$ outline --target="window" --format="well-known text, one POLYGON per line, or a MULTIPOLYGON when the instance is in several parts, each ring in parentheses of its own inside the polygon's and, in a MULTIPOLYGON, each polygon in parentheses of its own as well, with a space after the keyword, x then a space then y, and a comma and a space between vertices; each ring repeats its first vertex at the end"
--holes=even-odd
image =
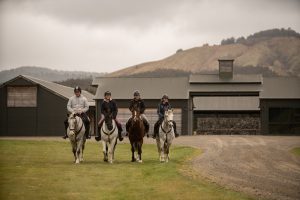
POLYGON ((37 105, 37 87, 8 87, 7 90, 7 107, 36 107, 37 105))

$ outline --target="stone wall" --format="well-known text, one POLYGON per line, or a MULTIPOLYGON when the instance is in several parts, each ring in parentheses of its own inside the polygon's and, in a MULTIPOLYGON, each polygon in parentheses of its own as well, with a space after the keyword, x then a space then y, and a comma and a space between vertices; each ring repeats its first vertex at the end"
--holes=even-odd
POLYGON ((204 134, 202 135, 215 134, 221 135, 228 134, 240 134, 244 135, 249 134, 260 134, 260 118, 259 114, 255 113, 246 114, 242 113, 243 114, 221 113, 215 113, 213 114, 198 114, 194 117, 196 117, 196 127, 194 127, 197 134, 204 134))

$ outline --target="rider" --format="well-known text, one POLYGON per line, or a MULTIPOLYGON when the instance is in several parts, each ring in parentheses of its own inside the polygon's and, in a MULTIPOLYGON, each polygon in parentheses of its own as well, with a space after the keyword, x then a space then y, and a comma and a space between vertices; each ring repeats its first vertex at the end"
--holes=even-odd
MULTIPOLYGON (((110 91, 106 91, 104 94, 104 99, 101 106, 101 119, 98 124, 99 129, 97 130, 101 130, 104 120, 104 116, 110 113, 108 112, 111 112, 114 120, 115 121, 118 128, 118 136, 120 141, 124 140, 121 134, 122 132, 122 126, 120 122, 117 119, 118 108, 116 103, 111 97, 111 93, 110 91)), ((101 135, 100 131, 99 131, 98 135, 94 138, 98 141, 102 140, 101 139, 101 135)))
MULTIPOLYGON (((75 113, 82 118, 83 122, 85 126, 85 135, 87 139, 90 139, 91 137, 89 132, 90 128, 90 122, 89 118, 86 113, 89 109, 87 98, 82 95, 81 92, 81 88, 78 86, 77 85, 74 89, 74 96, 70 97, 67 105, 67 109, 69 113, 75 113)), ((65 134, 62 139, 66 139, 68 137, 67 132, 68 125, 68 120, 67 118, 64 122, 65 128, 65 134)))
MULTIPOLYGON (((159 131, 159 127, 161 124, 164 118, 165 112, 166 111, 170 109, 172 109, 171 104, 169 102, 169 98, 165 93, 162 98, 160 103, 159 104, 157 109, 157 113, 159 117, 158 121, 155 123, 154 128, 154 133, 152 137, 155 138, 159 131)), ((176 128, 176 124, 174 120, 173 122, 172 120, 174 129, 175 137, 177 137, 180 135, 177 132, 176 128)))
MULTIPOLYGON (((143 100, 142 100, 140 96, 140 92, 136 90, 133 95, 134 95, 134 98, 131 100, 129 108, 130 111, 133 112, 134 108, 138 108, 140 112, 140 115, 143 121, 145 127, 145 131, 148 137, 149 127, 150 126, 146 117, 144 113, 145 109, 145 105, 143 100)), ((128 135, 129 128, 131 124, 132 118, 130 118, 126 124, 126 129, 128 135)))

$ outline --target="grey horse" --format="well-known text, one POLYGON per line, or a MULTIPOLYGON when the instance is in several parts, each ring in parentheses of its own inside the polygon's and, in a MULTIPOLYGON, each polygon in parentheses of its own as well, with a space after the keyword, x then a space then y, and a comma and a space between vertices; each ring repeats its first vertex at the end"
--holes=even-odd
POLYGON ((164 119, 159 128, 159 134, 156 138, 157 145, 159 157, 160 162, 168 162, 169 160, 169 150, 173 140, 175 137, 175 135, 173 125, 173 112, 170 108, 170 110, 165 111, 164 119))
POLYGON ((74 155, 76 165, 83 161, 83 152, 86 140, 85 133, 85 128, 84 124, 82 120, 76 113, 73 113, 69 115, 68 122, 69 126, 68 127, 67 132, 70 142, 72 146, 72 151, 74 155))

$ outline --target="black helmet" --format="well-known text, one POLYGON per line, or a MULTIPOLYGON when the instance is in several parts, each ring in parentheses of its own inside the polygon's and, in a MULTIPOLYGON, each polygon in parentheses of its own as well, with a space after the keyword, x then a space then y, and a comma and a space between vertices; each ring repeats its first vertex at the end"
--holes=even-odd
POLYGON ((169 98, 167 94, 164 94, 162 98, 163 99, 169 99, 169 98))
POLYGON ((104 96, 110 95, 111 97, 111 92, 110 91, 106 91, 104 94, 104 96))
POLYGON ((134 94, 132 95, 136 96, 140 96, 140 92, 138 90, 134 91, 134 94))
POLYGON ((77 91, 81 93, 81 88, 78 86, 77 85, 74 89, 74 93, 77 92, 77 91))

